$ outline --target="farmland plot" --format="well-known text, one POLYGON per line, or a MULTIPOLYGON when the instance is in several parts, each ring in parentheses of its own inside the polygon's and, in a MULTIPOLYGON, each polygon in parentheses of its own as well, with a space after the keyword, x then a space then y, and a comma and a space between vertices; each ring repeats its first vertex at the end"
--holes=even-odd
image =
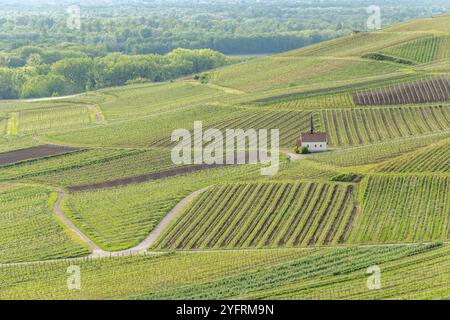
MULTIPOLYGON (((446 262, 448 267, 449 258, 445 259, 445 255, 450 250, 439 250, 439 246, 433 245, 416 245, 408 248, 400 246, 395 248, 382 247, 366 248, 341 248, 332 250, 326 249, 310 251, 308 255, 267 267, 260 268, 256 271, 243 272, 237 276, 224 277, 187 286, 170 288, 164 292, 150 292, 140 297, 146 299, 244 299, 256 300, 271 299, 316 299, 337 298, 343 295, 350 294, 354 296, 356 292, 369 296, 388 294, 401 295, 403 290, 409 293, 417 293, 417 280, 426 283, 428 277, 420 277, 416 279, 406 275, 405 278, 414 280, 414 286, 408 286, 408 281, 402 286, 397 282, 395 287, 385 291, 368 289, 366 271, 369 266, 378 265, 387 265, 391 262, 402 266, 402 260, 409 258, 409 262, 419 261, 422 255, 426 256, 445 270, 446 262), (353 290, 348 283, 355 284, 354 278, 357 277, 360 281, 353 290), (339 288, 346 284, 347 291, 340 292, 339 288)), ((434 280, 427 283, 434 285, 439 284, 434 292, 436 296, 444 287, 448 293, 448 278, 444 283, 436 281, 445 279, 445 271, 441 271, 434 280)), ((429 276, 433 274, 423 264, 415 267, 419 273, 421 269, 429 276)), ((426 286, 432 292, 433 286, 426 286)), ((404 266, 409 266, 404 261, 404 266)))
MULTIPOLYGON (((262 129, 280 129, 280 145, 290 147, 294 145, 297 138, 302 131, 307 131, 310 127, 310 116, 313 115, 315 124, 319 127, 320 121, 316 114, 309 112, 281 110, 283 111, 275 111, 269 110, 262 112, 258 110, 246 110, 235 113, 229 116, 224 119, 213 121, 207 124, 204 129, 213 128, 220 129, 224 134, 226 129, 240 129, 244 130, 253 129, 257 130, 262 129)), ((172 147, 176 144, 171 141, 169 135, 159 140, 152 142, 151 147, 172 147)))
POLYGON ((326 153, 315 154, 310 157, 311 161, 316 161, 324 165, 346 167, 362 165, 373 163, 378 163, 396 156, 419 149, 428 145, 449 137, 450 133, 446 132, 444 133, 434 134, 396 139, 386 141, 369 145, 365 145, 326 153))
POLYGON ((50 192, 45 189, 37 187, 11 186, 0 186, 0 263, 40 260, 46 259, 72 257, 89 254, 88 250, 81 245, 70 238, 63 229, 52 216, 52 203, 51 199, 55 200, 55 194, 50 196, 50 192))
POLYGON ((437 102, 446 102, 450 101, 450 77, 446 77, 442 76, 408 83, 398 84, 382 88, 374 89, 365 92, 355 93, 353 96, 356 105, 365 106, 387 105, 410 104, 428 103, 437 102))
POLYGON ((185 82, 154 84, 131 86, 101 90, 101 95, 106 97, 105 102, 101 103, 101 106, 106 118, 111 122, 134 119, 176 110, 180 111, 189 107, 196 107, 218 101, 216 100, 226 101, 229 95, 224 91, 201 85, 195 85, 185 82))
POLYGON ((446 240, 450 238, 450 217, 449 176, 408 176, 369 176, 363 195, 363 204, 362 213, 358 218, 350 238, 351 243, 393 243, 446 240))
POLYGON ((301 57, 270 57, 272 58, 256 59, 244 64, 239 64, 223 68, 211 73, 211 81, 216 84, 241 90, 247 93, 263 92, 267 90, 289 88, 297 86, 309 86, 319 82, 322 86, 326 82, 334 83, 340 81, 346 81, 350 78, 354 81, 365 78, 385 75, 398 72, 399 68, 395 65, 382 62, 358 59, 344 59, 301 57))
POLYGON ((337 108, 356 107, 351 94, 347 93, 343 93, 341 94, 334 94, 318 96, 307 97, 305 98, 276 103, 266 106, 271 109, 296 109, 294 110, 303 109, 318 109, 337 108))
POLYGON ((23 111, 18 113, 17 125, 18 127, 17 132, 23 134, 45 133, 66 130, 70 130, 93 126, 92 118, 90 114, 91 110, 85 106, 70 106, 66 107, 60 107, 49 109, 42 109, 23 111))
POLYGON ((437 173, 450 173, 450 140, 446 140, 441 144, 430 146, 413 153, 409 153, 381 164, 376 169, 376 171, 393 173, 394 172, 407 173, 414 172, 437 173))
POLYGON ((160 172, 174 167, 170 157, 170 150, 140 150, 90 149, 69 154, 43 159, 34 160, 7 166, 3 166, 0 172, 0 181, 15 180, 24 179, 22 180, 51 184, 57 184, 65 187, 98 183, 124 178, 137 176, 150 173, 160 172))
POLYGON ((450 292, 450 245, 432 247, 422 252, 398 259, 393 259, 378 265, 382 271, 382 287, 377 290, 368 290, 366 270, 359 270, 349 273, 318 278, 296 280, 272 289, 242 294, 236 299, 286 299, 315 300, 346 299, 354 300, 363 299, 367 300, 376 299, 402 299, 406 300, 431 299, 437 299, 448 296, 450 292))
POLYGON ((335 244, 345 242, 353 221, 357 213, 353 197, 353 185, 306 183, 259 183, 251 184, 227 185, 215 187, 198 198, 163 234, 155 246, 162 249, 236 248, 309 246, 327 244, 335 244))
POLYGON ((70 193, 63 204, 63 210, 82 231, 92 239, 102 248, 108 250, 118 250, 130 248, 144 239, 167 213, 184 198, 193 192, 208 186, 225 181, 235 181, 239 179, 255 179, 260 177, 260 166, 248 165, 239 165, 207 170, 165 179, 120 187, 70 193))
POLYGON ((322 110, 321 113, 323 123, 321 127, 328 133, 330 146, 345 146, 371 143, 398 138, 429 133, 433 132, 450 130, 450 107, 435 106, 433 107, 406 107, 384 108, 370 108, 346 110, 322 110))
POLYGON ((386 48, 381 51, 381 53, 408 60, 419 63, 425 63, 440 59, 448 58, 450 53, 449 36, 429 36, 410 41, 396 46, 386 48))
POLYGON ((286 53, 281 55, 296 56, 333 56, 337 57, 354 56, 359 57, 367 53, 379 50, 388 46, 396 45, 408 40, 417 38, 416 34, 383 33, 379 32, 362 32, 322 43, 321 43, 297 50, 286 53))
POLYGON ((246 252, 202 252, 190 254, 179 253, 76 261, 83 272, 83 290, 67 290, 67 269, 73 262, 55 262, 43 264, 0 267, 1 290, 0 299, 227 299, 298 298, 311 299, 342 298, 346 296, 376 298, 415 297, 422 296, 418 288, 424 289, 421 293, 428 298, 437 298, 448 292, 448 277, 444 278, 448 269, 449 246, 423 245, 408 246, 334 249, 326 248, 305 250, 295 249, 261 250, 246 252), (373 265, 380 265, 383 271, 383 290, 369 290, 366 285, 367 279, 366 268, 373 265))

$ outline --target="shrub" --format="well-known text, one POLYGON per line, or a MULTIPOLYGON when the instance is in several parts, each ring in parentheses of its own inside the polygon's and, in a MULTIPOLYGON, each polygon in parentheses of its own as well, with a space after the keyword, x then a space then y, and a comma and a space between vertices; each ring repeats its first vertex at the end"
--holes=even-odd
POLYGON ((357 174, 351 173, 341 173, 343 174, 339 174, 333 177, 331 180, 337 182, 351 182, 355 180, 358 176, 357 174))
POLYGON ((302 148, 301 146, 301 152, 299 153, 304 154, 309 154, 311 153, 308 148, 308 147, 303 146, 302 148))

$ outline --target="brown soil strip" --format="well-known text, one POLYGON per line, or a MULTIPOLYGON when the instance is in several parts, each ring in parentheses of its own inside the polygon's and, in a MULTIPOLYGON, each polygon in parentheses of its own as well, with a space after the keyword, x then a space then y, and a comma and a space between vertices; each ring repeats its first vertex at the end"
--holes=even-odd
POLYGON ((226 166, 215 164, 212 165, 204 164, 197 165, 185 166, 164 171, 160 172, 146 174, 138 176, 103 182, 95 184, 69 187, 67 189, 72 192, 84 191, 88 191, 129 185, 143 183, 148 181, 164 179, 165 178, 184 174, 191 173, 204 170, 216 168, 226 166))
POLYGON ((34 147, 12 151, 4 153, 0 153, 0 166, 13 164, 19 162, 58 155, 80 150, 80 148, 69 147, 65 146, 49 145, 40 146, 34 147))

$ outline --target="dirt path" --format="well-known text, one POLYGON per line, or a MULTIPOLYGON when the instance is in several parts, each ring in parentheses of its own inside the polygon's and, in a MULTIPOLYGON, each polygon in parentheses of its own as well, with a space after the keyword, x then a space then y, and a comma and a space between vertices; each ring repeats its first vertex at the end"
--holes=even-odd
POLYGON ((66 217, 62 210, 61 205, 64 199, 65 195, 64 190, 58 190, 58 198, 54 205, 54 209, 55 213, 60 220, 70 231, 70 232, 74 234, 86 244, 93 253, 93 255, 102 254, 106 253, 91 240, 73 224, 71 220, 66 217))
POLYGON ((147 249, 151 247, 160 235, 164 230, 178 215, 182 210, 185 207, 195 198, 202 193, 209 189, 211 187, 207 187, 200 190, 194 192, 185 198, 174 207, 160 222, 153 230, 145 240, 130 250, 135 251, 142 251, 147 249))
MULTIPOLYGON (((70 219, 66 217, 61 207, 65 194, 63 190, 58 190, 58 198, 54 206, 54 210, 57 216, 64 225, 84 243, 87 245, 92 252, 93 253, 87 257, 91 258, 112 257, 148 254, 152 254, 152 252, 148 252, 147 249, 152 246, 155 241, 164 230, 178 215, 186 205, 203 192, 211 187, 207 187, 200 190, 195 191, 179 202, 160 222, 151 232, 148 237, 136 246, 126 250, 118 251, 106 251, 97 246, 92 240, 76 227, 70 219)), ((51 261, 55 261, 69 260, 71 259, 55 259, 51 261)), ((2 264, 6 266, 10 264, 2 264)))
POLYGON ((289 151, 284 151, 285 154, 288 155, 291 161, 296 161, 307 157, 307 155, 299 154, 289 151))

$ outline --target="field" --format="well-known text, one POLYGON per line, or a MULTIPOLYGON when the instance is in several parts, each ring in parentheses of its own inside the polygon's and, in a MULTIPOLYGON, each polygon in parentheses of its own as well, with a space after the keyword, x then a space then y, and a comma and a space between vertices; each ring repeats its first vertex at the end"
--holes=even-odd
POLYGON ((370 90, 366 92, 362 92, 354 94, 354 100, 357 105, 365 106, 382 105, 409 104, 440 102, 446 102, 450 101, 450 77, 438 77, 399 85, 395 85, 383 88, 370 90))
POLYGON ((326 153, 314 155, 310 158, 318 163, 334 166, 349 167, 381 162, 388 159, 419 149, 427 145, 443 139, 448 136, 448 132, 444 133, 427 135, 416 137, 411 137, 367 145, 348 149, 338 150, 332 153, 326 153))
POLYGON ((306 58, 296 57, 279 57, 273 58, 269 57, 248 62, 244 64, 239 64, 219 70, 211 74, 210 77, 212 82, 221 86, 228 87, 241 90, 249 93, 282 88, 304 86, 316 83, 323 83, 341 81, 348 79, 350 74, 353 80, 374 76, 399 72, 399 67, 388 63, 351 59, 306 58))
POLYGON ((93 239, 100 247, 110 250, 116 250, 127 249, 137 244, 154 228, 166 213, 185 197, 194 191, 225 180, 243 179, 247 177, 258 177, 259 169, 254 166, 237 166, 220 169, 213 169, 187 175, 169 178, 161 180, 115 188, 109 188, 100 190, 77 192, 70 194, 67 200, 63 205, 64 210, 77 226, 93 239))
POLYGON ((335 146, 342 146, 366 144, 398 138, 446 130, 450 124, 450 108, 439 106, 434 107, 413 107, 409 108, 405 107, 383 108, 366 108, 347 110, 322 110, 321 117, 323 123, 321 127, 330 134, 330 145, 335 146))
MULTIPOLYGON (((137 84, 102 89, 68 97, 25 101, 0 101, 0 299, 380 299, 448 299, 450 295, 450 48, 450 16, 410 21, 371 32, 362 32, 277 55, 257 57, 167 82, 137 84), (181 129, 192 135, 195 121, 202 121, 202 130, 217 129, 226 137, 226 130, 279 130, 279 170, 272 176, 261 175, 261 169, 269 164, 226 165, 198 163, 179 165, 172 160, 172 132, 181 129), (311 118, 316 132, 327 132, 328 152, 295 154, 295 143, 300 134, 309 131, 311 118), (67 290, 67 268, 74 265, 82 269, 82 290, 67 290), (381 267, 382 284, 379 290, 368 289, 368 267, 381 267)), ((194 135, 190 145, 207 147, 213 141, 194 135)))
POLYGON ((72 239, 58 223, 58 221, 52 215, 52 204, 55 198, 55 194, 44 188, 28 186, 0 185, 0 240, 0 250, 1 254, 0 259, 0 263, 28 261, 79 256, 85 255, 88 251, 83 246, 72 239))
POLYGON ((353 220, 357 213, 353 198, 353 186, 309 183, 268 183, 260 184, 229 185, 215 188, 202 195, 162 236, 157 243, 156 248, 171 249, 237 248, 325 245, 342 243, 346 240, 353 220))
POLYGON ((425 37, 410 41, 396 46, 388 47, 380 52, 395 57, 404 59, 418 63, 427 63, 435 60, 439 60, 449 58, 450 50, 449 42, 450 38, 449 36, 433 36, 429 37, 425 37))
POLYGON ((170 299, 255 299, 259 298, 288 299, 354 299, 429 298, 449 295, 447 281, 449 273, 448 264, 449 246, 435 245, 416 245, 412 246, 302 250, 296 249, 272 250, 260 250, 248 252, 205 252, 193 254, 185 254, 181 253, 79 261, 77 263, 83 271, 83 290, 66 290, 66 271, 72 262, 61 262, 38 265, 28 265, 0 268, 0 278, 3 289, 0 293, 0 298, 69 299, 170 299), (387 271, 383 275, 384 287, 380 290, 368 290, 366 268, 378 264, 382 270, 387 271))
POLYGON ((2 167, 0 174, 0 181, 4 181, 23 180, 35 182, 59 185, 65 187, 75 186, 87 184, 91 184, 123 178, 136 176, 161 171, 175 167, 171 160, 169 151, 131 149, 127 150, 123 149, 90 149, 78 151, 67 155, 50 157, 43 159, 27 161, 17 164, 2 167))
POLYGON ((450 169, 450 145, 448 139, 440 143, 424 148, 412 154, 408 153, 381 164, 376 170, 380 172, 384 172, 414 173, 412 172, 421 173, 449 173, 450 169))
POLYGON ((355 222, 355 226, 349 240, 354 243, 390 243, 413 242, 425 242, 441 240, 446 240, 450 239, 449 200, 449 176, 393 176, 371 176, 367 180, 362 199, 362 213, 355 222))

